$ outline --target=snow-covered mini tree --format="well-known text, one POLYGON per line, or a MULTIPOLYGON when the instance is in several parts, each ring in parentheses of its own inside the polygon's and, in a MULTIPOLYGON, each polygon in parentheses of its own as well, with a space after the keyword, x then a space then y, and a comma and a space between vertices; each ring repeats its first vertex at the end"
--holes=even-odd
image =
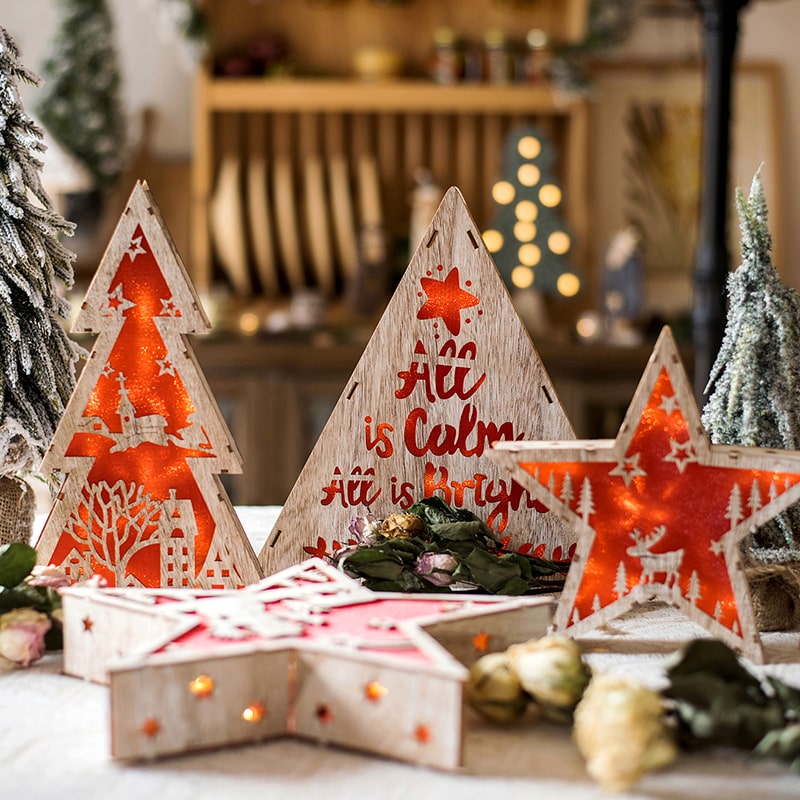
POLYGON ((113 23, 105 0, 60 0, 61 19, 53 41, 52 53, 42 66, 45 87, 37 111, 44 126, 58 144, 84 167, 93 179, 96 188, 101 190, 113 185, 120 175, 124 165, 126 130, 120 95, 120 77, 113 37, 113 23))
POLYGON ((32 518, 32 490, 19 480, 19 474, 36 470, 74 387, 77 352, 59 321, 68 316, 68 306, 58 293, 59 286, 71 286, 73 254, 63 246, 59 236, 72 233, 73 226, 55 211, 41 183, 43 133, 26 113, 20 99, 19 82, 37 83, 37 78, 20 63, 18 48, 9 33, 0 27, 0 477, 0 542, 30 538, 32 518), (18 508, 28 509, 18 519, 13 515, 18 508))
MULTIPOLYGON (((701 418, 712 442, 773 448, 800 449, 800 294, 783 284, 771 258, 771 237, 768 227, 768 211, 760 179, 756 172, 747 200, 740 188, 736 192, 742 239, 742 263, 728 278, 729 309, 723 341, 705 391, 712 390, 701 418)), ((753 534, 749 551, 759 561, 782 562, 800 560, 800 507, 792 506, 753 534)))

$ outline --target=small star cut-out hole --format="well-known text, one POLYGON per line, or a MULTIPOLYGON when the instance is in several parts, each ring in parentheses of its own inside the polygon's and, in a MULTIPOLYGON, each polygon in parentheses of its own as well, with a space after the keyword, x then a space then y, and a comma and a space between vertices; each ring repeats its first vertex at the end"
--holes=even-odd
POLYGON ((213 693, 214 685, 213 679, 207 675, 199 675, 196 678, 189 682, 189 691, 197 697, 208 697, 213 693))
POLYGON ((247 706, 242 712, 241 717, 246 723, 256 724, 262 721, 266 714, 266 708, 261 702, 256 702, 247 706))
POLYGON ((333 719, 333 714, 329 707, 325 704, 321 704, 316 707, 315 714, 320 723, 325 724, 329 724, 333 719))
POLYGON ((431 739, 431 734, 430 730, 427 725, 421 724, 416 727, 414 732, 414 736, 418 743, 423 744, 428 744, 431 739))
POLYGON ((91 618, 87 616, 82 619, 83 630, 88 632, 92 630, 94 623, 91 618))
POLYGON ((490 635, 484 631, 476 633, 472 638, 473 648, 478 652, 484 653, 488 650, 490 635))
POLYGON ((365 698, 371 702, 376 703, 388 694, 388 689, 377 681, 368 682, 364 688, 365 698))

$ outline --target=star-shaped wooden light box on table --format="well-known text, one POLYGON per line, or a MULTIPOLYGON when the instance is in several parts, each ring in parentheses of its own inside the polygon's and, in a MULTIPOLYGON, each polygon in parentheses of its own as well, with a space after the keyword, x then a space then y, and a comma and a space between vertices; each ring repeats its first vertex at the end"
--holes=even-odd
POLYGON ((96 589, 84 584, 64 589, 65 670, 68 674, 110 683, 113 756, 124 759, 149 758, 291 735, 444 769, 458 768, 462 758, 462 692, 468 664, 485 653, 502 651, 513 643, 543 636, 551 618, 551 599, 373 593, 320 559, 312 559, 238 591, 147 589, 96 589))
POLYGON ((666 327, 659 338, 616 440, 545 442, 497 442, 489 455, 546 506, 572 526, 580 537, 554 619, 554 630, 578 637, 629 611, 634 605, 658 599, 672 605, 704 628, 756 662, 764 658, 742 564, 741 542, 748 533, 800 499, 800 452, 710 444, 700 420, 698 410, 671 332, 666 327))

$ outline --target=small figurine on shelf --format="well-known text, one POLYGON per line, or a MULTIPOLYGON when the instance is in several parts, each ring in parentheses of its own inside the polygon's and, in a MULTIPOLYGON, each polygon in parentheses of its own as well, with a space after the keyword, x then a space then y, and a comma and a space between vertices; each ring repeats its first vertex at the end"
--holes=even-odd
POLYGON ((0 377, 0 545, 13 541, 30 541, 34 512, 33 489, 19 477, 37 470, 75 384, 75 367, 79 351, 67 336, 60 322, 68 317, 68 306, 59 293, 59 288, 73 285, 72 255, 60 241, 60 236, 72 234, 74 227, 57 213, 41 183, 41 155, 44 151, 43 134, 26 113, 20 101, 19 82, 37 84, 37 78, 20 64, 18 48, 8 32, 0 28, 0 243, 0 337, 4 343, 0 377))

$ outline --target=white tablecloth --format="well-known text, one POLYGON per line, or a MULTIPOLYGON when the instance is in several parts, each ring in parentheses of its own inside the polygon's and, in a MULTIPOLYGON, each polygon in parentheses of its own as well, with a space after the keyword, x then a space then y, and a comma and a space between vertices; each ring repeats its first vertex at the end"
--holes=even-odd
MULTIPOLYGON (((465 742, 465 768, 456 775, 361 755, 332 747, 289 739, 162 760, 133 766, 114 762, 109 755, 108 689, 60 674, 61 656, 53 653, 29 669, 0 674, 0 800, 194 800, 232 798, 236 800, 352 800, 473 800, 579 800, 606 796, 588 777, 567 729, 551 725, 522 723, 509 727, 494 727, 468 712, 465 742)), ((740 751, 716 751, 682 756, 672 768, 646 776, 626 798, 712 798, 716 800, 755 800, 800 797, 800 776, 778 763, 749 761, 740 751)), ((627 622, 628 630, 636 629, 635 643, 623 633, 584 640, 593 669, 629 674, 655 687, 663 683, 663 661, 677 640, 697 632, 691 624, 666 609, 627 622)), ((800 686, 800 633, 764 635, 767 665, 759 668, 800 686)), ((238 509, 257 551, 271 527, 275 509, 238 509)))

